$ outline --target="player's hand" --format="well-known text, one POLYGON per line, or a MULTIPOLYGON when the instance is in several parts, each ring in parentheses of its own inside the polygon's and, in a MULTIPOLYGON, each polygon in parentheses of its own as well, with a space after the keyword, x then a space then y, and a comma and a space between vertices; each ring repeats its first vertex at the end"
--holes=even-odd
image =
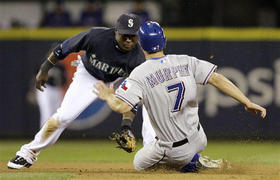
POLYGON ((102 81, 98 81, 98 82, 94 84, 94 87, 93 92, 101 99, 105 101, 106 101, 106 99, 110 97, 110 95, 114 94, 113 82, 112 84, 111 82, 109 89, 102 81))
POLYGON ((260 113, 261 117, 264 118, 265 118, 266 114, 266 109, 254 103, 250 102, 249 104, 245 105, 245 110, 251 113, 256 114, 260 113))
POLYGON ((134 152, 136 149, 136 140, 134 136, 134 135, 130 129, 125 129, 121 130, 121 133, 119 133, 113 132, 111 137, 109 137, 111 140, 116 141, 119 146, 116 147, 124 150, 129 153, 134 152))
POLYGON ((37 89, 43 92, 45 90, 41 87, 44 86, 42 87, 46 88, 45 82, 46 83, 48 79, 48 73, 45 73, 40 70, 36 76, 36 80, 35 85, 37 89))

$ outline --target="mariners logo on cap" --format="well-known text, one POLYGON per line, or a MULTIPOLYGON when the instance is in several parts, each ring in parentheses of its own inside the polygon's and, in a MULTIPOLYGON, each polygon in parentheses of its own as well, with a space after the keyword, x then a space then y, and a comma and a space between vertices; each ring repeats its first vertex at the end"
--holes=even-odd
POLYGON ((133 24, 133 19, 129 19, 128 22, 128 27, 131 27, 129 28, 133 27, 134 23, 133 24))
POLYGON ((138 16, 133 14, 122 14, 118 19, 116 24, 116 28, 117 30, 120 34, 137 35, 138 30, 140 26, 140 20, 138 16))

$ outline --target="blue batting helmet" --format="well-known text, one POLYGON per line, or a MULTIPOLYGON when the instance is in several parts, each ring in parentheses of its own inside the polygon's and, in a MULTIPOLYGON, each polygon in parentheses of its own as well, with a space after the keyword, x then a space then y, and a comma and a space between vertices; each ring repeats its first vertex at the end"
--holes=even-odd
POLYGON ((143 23, 138 31, 139 39, 141 45, 144 50, 149 53, 153 53, 157 52, 161 50, 165 47, 166 41, 166 39, 163 30, 160 25, 156 22, 150 21, 146 21, 148 22, 143 23))

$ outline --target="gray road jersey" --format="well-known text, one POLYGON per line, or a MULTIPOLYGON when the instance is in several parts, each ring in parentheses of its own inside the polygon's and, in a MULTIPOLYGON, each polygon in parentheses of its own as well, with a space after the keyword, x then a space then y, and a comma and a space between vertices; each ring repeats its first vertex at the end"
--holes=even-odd
POLYGON ((147 110, 153 127, 158 138, 164 141, 173 142, 181 140, 192 135, 197 130, 197 126, 199 122, 198 112, 197 91, 197 84, 206 84, 210 76, 215 70, 217 66, 206 61, 200 60, 196 58, 185 55, 167 55, 166 57, 150 59, 134 69, 130 75, 119 87, 116 92, 116 96, 134 107, 142 100, 147 110))

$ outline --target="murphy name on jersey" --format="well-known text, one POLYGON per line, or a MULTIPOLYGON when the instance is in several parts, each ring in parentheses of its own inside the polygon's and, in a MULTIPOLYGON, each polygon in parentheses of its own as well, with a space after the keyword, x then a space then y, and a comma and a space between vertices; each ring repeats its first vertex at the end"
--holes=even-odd
POLYGON ((177 78, 177 73, 181 77, 189 76, 190 75, 189 71, 188 64, 184 64, 186 65, 178 65, 176 66, 163 68, 156 71, 152 73, 145 77, 146 80, 150 86, 152 88, 156 86, 160 83, 162 83, 169 80, 177 78))

